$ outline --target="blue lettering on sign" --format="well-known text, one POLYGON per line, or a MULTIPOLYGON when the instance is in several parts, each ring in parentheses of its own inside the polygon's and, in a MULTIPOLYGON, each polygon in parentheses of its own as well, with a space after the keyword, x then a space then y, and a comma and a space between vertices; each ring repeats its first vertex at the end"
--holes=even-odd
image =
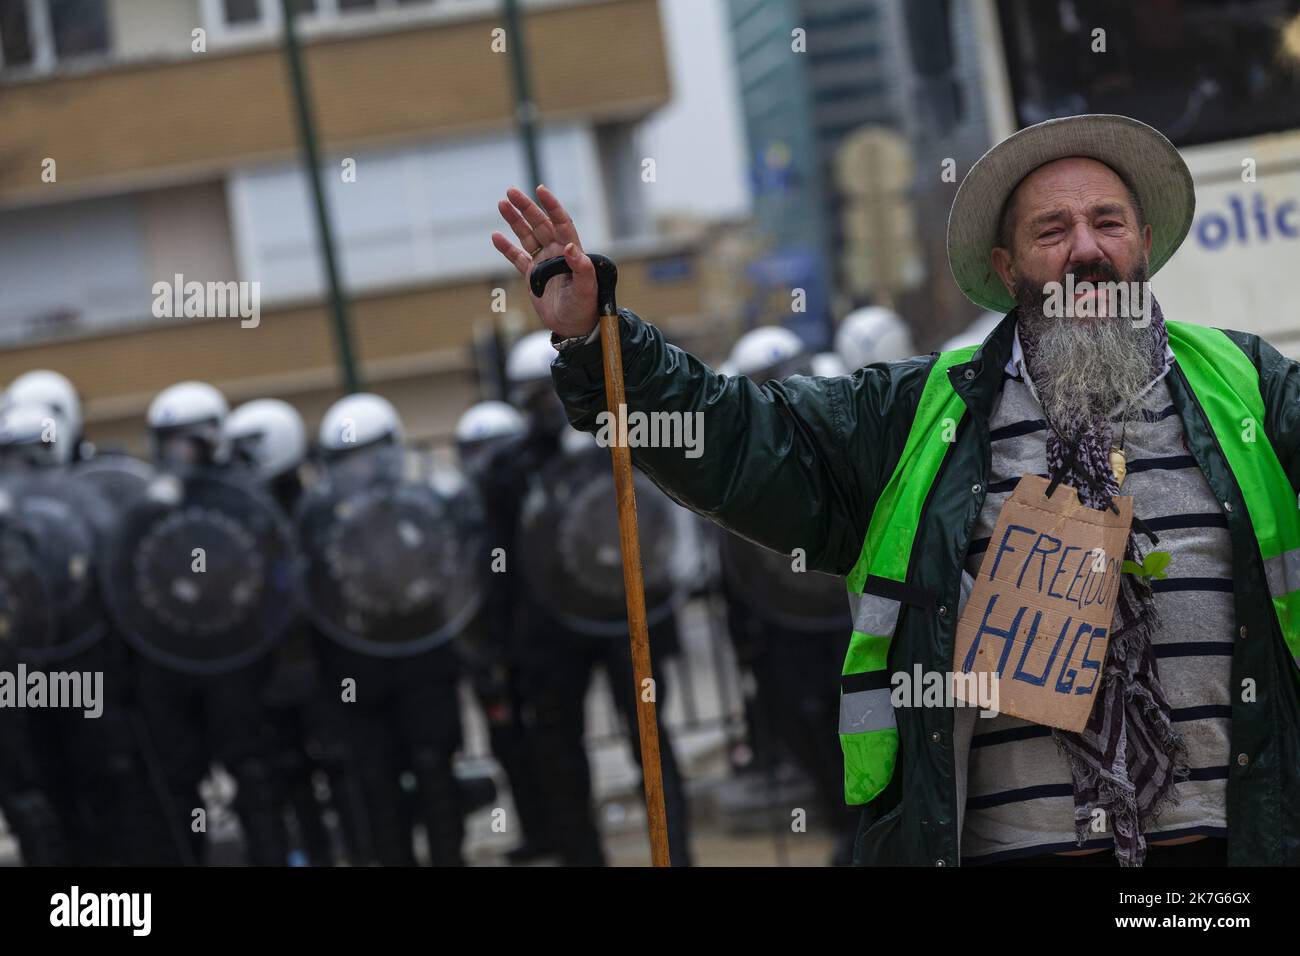
POLYGON ((1000 638, 1005 642, 995 672, 1000 676, 1003 671, 1021 621, 1027 608, 1021 607, 1017 613, 1009 629, 1004 631, 988 625, 988 619, 994 608, 998 597, 995 592, 990 599, 979 628, 966 657, 962 670, 968 672, 973 670, 974 660, 982 639, 985 634, 1000 638))
POLYGON ((1200 245, 1211 251, 1217 251, 1231 242, 1243 245, 1268 242, 1275 238, 1294 239, 1300 237, 1300 199, 1288 199, 1270 207, 1269 196, 1257 191, 1246 197, 1234 194, 1227 197, 1227 211, 1208 211, 1197 217, 1193 230, 1200 245))
POLYGON ((1104 628, 1094 628, 1085 647, 1084 658, 1080 668, 1094 671, 1093 682, 1086 687, 1075 688, 1074 694, 1079 695, 1091 693, 1101 672, 1101 661, 1093 659, 1090 656, 1094 640, 1105 637, 1108 629, 1104 628))
POLYGON ((1043 612, 1037 610, 1032 627, 1015 672, 1012 678, 1041 687, 1046 683, 1048 673, 1052 668, 1062 643, 1069 628, 1072 618, 1067 618, 1063 624, 1059 635, 1040 676, 1027 673, 1023 668, 1035 640, 1038 624, 1043 612))
MULTIPOLYGON (((979 668, 1003 678, 1052 689, 1055 694, 1084 696, 1094 691, 1102 670, 1102 659, 1093 657, 1094 647, 1105 649, 1108 627, 1077 621, 1070 613, 1059 626, 1055 638, 1041 631, 1051 606, 1038 607, 1035 599, 1029 596, 1019 597, 995 591, 991 593, 960 670, 972 673, 986 638, 1001 641, 995 665, 979 668), (1000 597, 1005 604, 997 620, 1010 622, 1005 629, 991 622, 1000 597), (1019 649, 1012 674, 1007 667, 1014 647, 1019 649), (1029 661, 1036 645, 1040 648, 1033 664, 1029 661), (1013 616, 1005 603, 1009 600, 1016 609, 1013 616), (1084 686, 1085 672, 1091 672, 1091 681, 1084 686), (1049 639, 1053 642, 1049 651, 1044 645, 1049 639)), ((992 556, 986 554, 984 564, 990 566, 988 580, 993 580, 1006 555, 1014 555, 1001 580, 1018 590, 1049 597, 1082 610, 1094 605, 1111 606, 1116 590, 1122 562, 1113 556, 1098 562, 1099 549, 1063 545, 1063 539, 1029 526, 1007 523, 1000 539, 991 543, 992 556), (1012 543, 1016 534, 1021 534, 1029 545, 1012 543), (1056 557, 1055 565, 1048 566, 1048 557, 1056 557), (1059 590, 1068 579, 1069 586, 1059 590)))
POLYGON ((1093 626, 1085 622, 1080 622, 1074 638, 1068 651, 1055 687, 1057 693, 1069 694, 1073 686, 1078 673, 1078 669, 1069 667, 1069 662, 1073 657, 1075 648, 1085 630, 1092 632, 1093 626))
POLYGON ((1082 550, 1077 546, 1066 546, 1062 552, 1057 567, 1049 584, 1048 583, 1047 594, 1052 597, 1059 598, 1064 597, 1053 589, 1057 579, 1064 571, 1064 563, 1071 550, 1082 550))
POLYGON ((989 573, 988 580, 993 580, 1001 560, 1004 553, 1016 553, 1016 549, 1008 545, 1007 542, 1013 531, 1019 531, 1030 535, 1034 534, 1034 530, 1024 526, 1008 524, 989 573))
POLYGON ((1053 537, 1044 532, 1039 534, 1038 538, 1026 558, 1016 584, 1017 588, 1021 588, 1025 573, 1035 554, 1040 555, 1040 564, 1037 589, 1040 593, 1043 588, 1043 578, 1045 567, 1046 556, 1055 553, 1061 549, 1061 540, 1053 537), (1044 540, 1053 542, 1055 546, 1049 550, 1041 550, 1040 546, 1044 540))

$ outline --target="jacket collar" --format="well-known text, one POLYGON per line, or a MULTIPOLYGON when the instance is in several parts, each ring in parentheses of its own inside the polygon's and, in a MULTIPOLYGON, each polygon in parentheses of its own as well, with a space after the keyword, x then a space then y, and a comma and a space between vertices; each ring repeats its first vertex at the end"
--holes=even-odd
POLYGON ((969 361, 951 366, 948 374, 954 389, 963 399, 974 416, 982 419, 990 418, 1003 382, 1005 368, 1011 358, 1017 321, 1017 310, 1013 309, 995 327, 969 361))

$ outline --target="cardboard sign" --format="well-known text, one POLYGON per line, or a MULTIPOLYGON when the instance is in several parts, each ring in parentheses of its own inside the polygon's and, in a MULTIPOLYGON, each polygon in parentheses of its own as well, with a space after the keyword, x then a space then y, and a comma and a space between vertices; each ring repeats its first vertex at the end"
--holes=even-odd
MULTIPOLYGON (((957 624, 953 673, 989 673, 987 680, 997 682, 998 710, 1033 722, 1076 732, 1085 728, 1100 683, 1132 516, 1131 496, 1114 497, 1119 513, 1085 507, 1071 486, 1060 484, 1050 498, 1046 497, 1047 479, 1026 474, 1001 510, 969 599, 957 624)), ((954 681, 958 690, 967 682, 954 681)))

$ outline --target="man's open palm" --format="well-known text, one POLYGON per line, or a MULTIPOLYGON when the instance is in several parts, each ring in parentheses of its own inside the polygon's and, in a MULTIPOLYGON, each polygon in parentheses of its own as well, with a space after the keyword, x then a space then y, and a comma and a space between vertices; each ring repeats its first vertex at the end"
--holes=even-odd
POLYGON ((562 254, 573 271, 572 276, 557 276, 548 283, 541 299, 530 295, 535 312, 545 326, 565 338, 586 335, 595 327, 597 320, 597 285, 595 269, 583 251, 575 225, 558 199, 548 188, 539 185, 537 191, 540 206, 519 189, 513 187, 507 190, 507 198, 498 202, 498 210, 524 248, 517 246, 500 232, 492 232, 492 244, 527 280, 534 264, 562 254))

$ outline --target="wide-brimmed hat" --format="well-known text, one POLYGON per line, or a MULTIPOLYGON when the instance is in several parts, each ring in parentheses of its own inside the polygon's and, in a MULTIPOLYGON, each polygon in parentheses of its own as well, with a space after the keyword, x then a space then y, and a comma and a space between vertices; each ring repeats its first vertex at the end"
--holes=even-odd
POLYGON ((967 173, 954 200, 948 224, 947 243, 950 268, 962 292, 980 307, 1005 313, 1017 304, 992 267, 990 253, 997 246, 999 222, 1006 201, 1025 177, 1044 164, 1068 157, 1090 157, 1110 167, 1135 191, 1152 230, 1149 271, 1152 276, 1174 255, 1191 227, 1195 205, 1194 184, 1186 164, 1174 145, 1155 128, 1127 116, 1108 114, 1089 114, 1050 120, 1020 130, 989 150, 967 173))

